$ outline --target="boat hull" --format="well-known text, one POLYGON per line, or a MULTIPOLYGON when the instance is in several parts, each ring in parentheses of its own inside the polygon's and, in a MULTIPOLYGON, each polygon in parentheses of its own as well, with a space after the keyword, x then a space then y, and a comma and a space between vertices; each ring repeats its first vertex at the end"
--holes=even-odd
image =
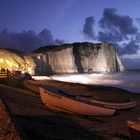
MULTIPOLYGON (((132 101, 120 103, 114 103, 102 101, 93 99, 87 97, 79 96, 75 96, 75 98, 78 98, 92 102, 97 103, 103 104, 105 107, 110 108, 117 110, 123 110, 132 108, 136 106, 136 101, 132 101)), ((34 84, 27 81, 22 83, 22 84, 24 84, 22 85, 29 89, 33 91, 38 93, 39 91, 39 86, 42 86, 38 84, 38 86, 34 84)))
POLYGON ((99 104, 95 103, 96 104, 90 103, 92 104, 86 103, 85 102, 85 101, 80 99, 72 98, 67 97, 60 94, 55 93, 45 88, 39 87, 40 93, 41 98, 43 103, 48 107, 59 111, 59 110, 64 112, 77 114, 93 116, 109 116, 114 114, 116 110, 108 108, 102 106, 102 105, 100 106, 99 104))
POLYGON ((132 140, 139 140, 140 138, 140 122, 137 122, 127 121, 127 124, 129 128, 129 130, 132 140))
POLYGON ((123 103, 114 103, 101 101, 88 98, 79 97, 79 98, 87 100, 91 102, 98 103, 105 105, 105 107, 106 107, 118 110, 123 110, 132 108, 136 106, 136 101, 131 101, 123 103))

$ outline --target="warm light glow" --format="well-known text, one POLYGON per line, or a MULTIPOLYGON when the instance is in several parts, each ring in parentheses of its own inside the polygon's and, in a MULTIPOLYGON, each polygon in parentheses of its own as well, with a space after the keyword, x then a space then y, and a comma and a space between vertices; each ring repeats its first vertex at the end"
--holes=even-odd
POLYGON ((24 71, 20 72, 23 74, 26 72, 24 71))
POLYGON ((35 69, 36 65, 34 61, 31 56, 27 55, 19 56, 18 54, 11 52, 8 50, 4 49, 0 49, 0 69, 4 69, 7 70, 7 69, 12 72, 17 71, 21 71, 19 72, 25 71, 22 73, 26 73, 25 72, 32 74, 31 75, 35 74, 35 69), (29 68, 29 72, 28 70, 29 68))
POLYGON ((18 68, 18 64, 15 63, 10 61, 11 60, 5 59, 7 58, 3 59, 5 58, 0 58, 0 68, 9 69, 10 71, 15 70, 19 69, 18 68))
POLYGON ((1 57, 0 59, 0 63, 4 63, 4 61, 1 57))

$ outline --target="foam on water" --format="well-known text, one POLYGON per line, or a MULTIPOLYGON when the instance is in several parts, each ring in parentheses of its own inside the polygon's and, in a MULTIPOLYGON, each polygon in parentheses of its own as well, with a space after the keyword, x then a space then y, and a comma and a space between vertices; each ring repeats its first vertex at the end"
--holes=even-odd
POLYGON ((128 90, 134 92, 140 93, 140 72, 138 71, 125 71, 127 72, 119 73, 101 73, 85 74, 73 74, 61 75, 57 75, 51 76, 51 79, 62 81, 70 82, 75 83, 89 84, 94 85, 103 85, 117 87, 128 90))

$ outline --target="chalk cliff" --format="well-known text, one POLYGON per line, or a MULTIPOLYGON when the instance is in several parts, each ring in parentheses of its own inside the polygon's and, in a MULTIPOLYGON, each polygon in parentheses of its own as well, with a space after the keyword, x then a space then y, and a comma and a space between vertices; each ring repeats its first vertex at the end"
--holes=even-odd
POLYGON ((116 51, 114 46, 112 44, 102 43, 95 44, 86 42, 85 43, 81 43, 65 44, 58 46, 50 46, 42 47, 28 54, 20 53, 22 52, 12 49, 0 49, 0 68, 8 69, 12 71, 17 70, 27 72, 31 74, 32 75, 36 74, 37 75, 44 75, 59 74, 72 73, 103 72, 114 72, 118 70, 123 71, 124 71, 124 67, 120 58, 116 51))
POLYGON ((30 73, 32 75, 36 74, 35 73, 34 74, 36 66, 36 65, 33 60, 31 56, 30 58, 30 55, 28 55, 14 49, 0 49, 0 70, 3 69, 7 69, 11 71, 22 71, 30 73))
POLYGON ((96 72, 114 72, 118 70, 123 71, 124 71, 124 67, 119 56, 116 51, 114 45, 105 43, 100 43, 96 44, 85 42, 84 43, 80 43, 66 44, 58 46, 48 46, 40 48, 36 50, 32 53, 32 57, 36 65, 35 73, 38 75, 61 74, 68 73, 77 73, 96 72))

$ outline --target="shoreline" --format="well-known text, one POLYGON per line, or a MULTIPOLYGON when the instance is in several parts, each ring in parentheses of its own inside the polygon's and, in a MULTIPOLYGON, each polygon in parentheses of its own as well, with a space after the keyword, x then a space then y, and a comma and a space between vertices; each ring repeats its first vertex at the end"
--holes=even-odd
POLYGON ((97 85, 110 86, 119 88, 130 91, 131 92, 140 93, 140 72, 134 75, 134 73, 128 72, 121 72, 117 73, 102 73, 82 74, 73 74, 55 75, 48 77, 53 80, 56 80, 64 82, 79 83, 87 85, 97 85))

